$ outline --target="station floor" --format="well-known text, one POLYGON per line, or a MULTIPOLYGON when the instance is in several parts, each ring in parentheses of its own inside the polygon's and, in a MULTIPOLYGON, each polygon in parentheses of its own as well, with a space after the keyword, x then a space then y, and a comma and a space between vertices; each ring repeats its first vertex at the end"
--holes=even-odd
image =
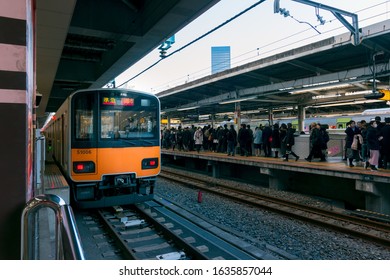
MULTIPOLYGON (((56 214, 50 207, 43 207, 36 212, 37 221, 36 226, 37 225, 34 248, 36 248, 34 254, 38 260, 56 260, 56 214)), ((59 196, 64 200, 66 204, 69 204, 69 187, 65 179, 57 166, 54 162, 46 162, 43 177, 43 183, 39 190, 39 194, 51 194, 59 196)))

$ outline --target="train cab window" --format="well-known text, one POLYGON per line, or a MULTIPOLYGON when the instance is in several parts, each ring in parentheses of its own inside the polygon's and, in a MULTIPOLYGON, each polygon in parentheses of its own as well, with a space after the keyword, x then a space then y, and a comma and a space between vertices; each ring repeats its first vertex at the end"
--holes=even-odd
POLYGON ((74 104, 74 130, 75 140, 80 141, 89 141, 93 139, 94 132, 93 119, 93 109, 94 99, 93 95, 81 95, 75 97, 74 104))
POLYGON ((100 109, 100 136, 102 140, 109 139, 154 139, 159 137, 157 124, 158 116, 158 105, 157 101, 153 99, 137 97, 137 98, 115 96, 110 98, 102 96, 102 99, 100 109))

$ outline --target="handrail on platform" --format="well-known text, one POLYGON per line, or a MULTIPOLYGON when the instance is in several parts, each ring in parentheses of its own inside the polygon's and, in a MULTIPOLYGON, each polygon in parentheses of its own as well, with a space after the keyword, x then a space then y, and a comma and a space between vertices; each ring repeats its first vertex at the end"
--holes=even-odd
POLYGON ((22 213, 21 226, 22 231, 21 238, 21 260, 34 260, 38 259, 38 253, 39 249, 35 243, 37 224, 37 214, 40 209, 49 208, 54 211, 55 219, 55 260, 83 260, 85 259, 78 230, 76 225, 72 208, 59 196, 51 194, 43 194, 35 197, 28 202, 22 213))

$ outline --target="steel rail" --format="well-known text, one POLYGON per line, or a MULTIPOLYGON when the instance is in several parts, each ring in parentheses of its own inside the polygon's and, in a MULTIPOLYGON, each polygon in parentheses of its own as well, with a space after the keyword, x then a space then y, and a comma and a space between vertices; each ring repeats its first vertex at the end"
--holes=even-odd
POLYGON ((163 170, 160 174, 160 176, 188 185, 195 186, 202 190, 229 198, 238 201, 285 215, 326 227, 380 244, 390 248, 390 224, 382 223, 334 211, 330 211, 293 202, 266 195, 240 190, 217 183, 214 183, 211 187, 209 181, 194 177, 163 170))

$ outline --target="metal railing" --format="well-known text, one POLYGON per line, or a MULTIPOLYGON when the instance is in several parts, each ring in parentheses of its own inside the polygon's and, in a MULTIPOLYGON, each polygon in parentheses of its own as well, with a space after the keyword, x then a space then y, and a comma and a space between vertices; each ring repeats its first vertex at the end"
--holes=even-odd
MULTIPOLYGON (((83 260, 85 259, 83 250, 81 245, 81 241, 75 221, 73 212, 71 207, 65 203, 63 199, 58 196, 50 194, 46 194, 42 195, 39 195, 29 201, 24 209, 22 214, 21 225, 22 232, 21 239, 21 260, 35 260, 39 259, 40 251, 42 247, 38 245, 40 237, 39 234, 39 211, 46 208, 53 210, 55 219, 54 234, 54 259, 59 260, 83 260)), ((42 246, 50 246, 47 242, 42 246)))

